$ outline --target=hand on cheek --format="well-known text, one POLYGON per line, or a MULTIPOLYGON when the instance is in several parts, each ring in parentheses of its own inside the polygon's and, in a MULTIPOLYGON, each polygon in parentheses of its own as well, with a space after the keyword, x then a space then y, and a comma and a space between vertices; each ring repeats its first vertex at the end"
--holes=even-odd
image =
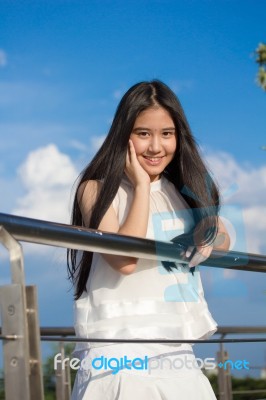
POLYGON ((138 160, 137 157, 136 153, 132 140, 129 140, 129 143, 126 157, 126 161, 125 172, 128 177, 134 186, 135 188, 139 185, 149 185, 150 183, 150 178, 146 171, 143 169, 138 160))

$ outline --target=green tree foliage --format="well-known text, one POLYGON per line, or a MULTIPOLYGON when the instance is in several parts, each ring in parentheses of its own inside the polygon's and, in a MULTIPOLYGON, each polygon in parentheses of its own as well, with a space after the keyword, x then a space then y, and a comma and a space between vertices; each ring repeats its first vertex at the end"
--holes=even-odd
POLYGON ((0 371, 0 400, 4 400, 5 399, 4 392, 4 382, 3 371, 0 371))
MULTIPOLYGON (((241 378, 237 378, 232 375, 232 391, 243 391, 242 395, 234 393, 232 398, 235 400, 255 400, 262 399, 266 398, 266 379, 258 379, 250 377, 241 378), (243 393, 250 390, 265 390, 261 393, 243 393)), ((217 375, 209 375, 208 378, 218 399, 219 397, 219 393, 217 375)))
MULTIPOLYGON (((48 357, 43 365, 44 387, 45 396, 45 400, 56 400, 56 373, 54 369, 54 356, 60 351, 59 347, 55 347, 55 353, 54 355, 48 357)), ((71 354, 73 351, 75 346, 72 344, 67 344, 64 346, 65 354, 65 358, 69 357, 70 359, 73 357, 71 354)), ((76 371, 74 370, 70 370, 71 376, 71 387, 73 387, 76 371)))
POLYGON ((257 82, 262 89, 266 91, 266 44, 264 43, 260 43, 257 48, 255 52, 256 54, 256 62, 258 63, 259 67, 258 73, 257 76, 257 82))

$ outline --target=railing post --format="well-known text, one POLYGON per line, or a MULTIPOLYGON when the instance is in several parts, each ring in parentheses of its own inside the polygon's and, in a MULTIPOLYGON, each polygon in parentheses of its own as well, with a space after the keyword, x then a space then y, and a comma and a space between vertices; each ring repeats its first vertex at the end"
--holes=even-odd
POLYGON ((42 400, 44 399, 44 395, 43 380, 40 343, 40 330, 38 314, 37 297, 37 290, 36 286, 26 286, 27 315, 28 329, 29 350, 30 374, 30 386, 31 400, 39 399, 42 400))
MULTIPOLYGON (((224 349, 224 344, 220 342, 220 352, 217 353, 217 357, 218 363, 220 366, 218 369, 218 382, 219 396, 219 400, 231 400, 233 399, 232 394, 232 387, 230 369, 230 364, 226 365, 226 368, 224 368, 224 364, 228 359, 228 354, 224 349)), ((223 339, 225 335, 222 335, 223 339)))
POLYGON ((70 368, 69 361, 65 360, 65 352, 64 343, 60 341, 59 345, 60 349, 61 361, 58 365, 56 369, 56 400, 70 400, 71 394, 70 370, 70 368))
POLYGON ((71 398, 71 378, 70 363, 68 362, 66 366, 65 375, 65 400, 70 400, 71 398))
POLYGON ((29 375, 29 353, 27 337, 27 327, 25 307, 25 293, 21 285, 11 285, 0 287, 0 296, 2 323, 2 332, 3 336, 16 335, 18 339, 12 340, 3 340, 4 368, 5 400, 12 400, 16 399, 25 400, 31 400, 30 396, 29 375))
POLYGON ((21 245, 0 225, 0 241, 9 251, 11 268, 12 284, 0 287, 0 296, 2 327, 2 335, 7 338, 3 340, 4 370, 5 392, 5 400, 12 400, 17 399, 24 400, 44 400, 40 351, 40 335, 37 314, 36 297, 33 289, 26 290, 24 280, 23 254, 21 245), (8 339, 8 336, 13 336, 13 339, 8 339))

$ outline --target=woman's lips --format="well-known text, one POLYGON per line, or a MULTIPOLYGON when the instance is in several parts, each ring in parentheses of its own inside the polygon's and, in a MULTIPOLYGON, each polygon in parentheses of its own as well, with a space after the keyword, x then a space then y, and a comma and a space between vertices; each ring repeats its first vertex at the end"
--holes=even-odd
POLYGON ((162 160, 163 157, 151 157, 143 156, 144 159, 148 165, 151 165, 156 166, 160 164, 162 160))

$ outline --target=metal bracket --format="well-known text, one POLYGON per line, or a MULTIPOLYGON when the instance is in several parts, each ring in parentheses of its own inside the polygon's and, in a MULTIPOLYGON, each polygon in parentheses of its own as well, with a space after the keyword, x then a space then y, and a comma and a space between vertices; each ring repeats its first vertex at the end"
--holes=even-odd
POLYGON ((24 271, 23 252, 21 244, 10 235, 6 229, 2 226, 0 226, 0 241, 3 245, 9 252, 11 272, 11 277, 12 283, 17 284, 25 285, 24 271))
POLYGON ((22 246, 7 232, 3 226, 0 226, 0 242, 8 249, 10 257, 11 274, 12 284, 0 287, 0 297, 2 328, 3 341, 5 392, 6 400, 18 399, 23 400, 44 400, 40 346, 40 334, 38 317, 36 287, 31 286, 25 287, 23 255, 22 246), (8 340, 8 336, 13 338, 13 340, 8 340))

